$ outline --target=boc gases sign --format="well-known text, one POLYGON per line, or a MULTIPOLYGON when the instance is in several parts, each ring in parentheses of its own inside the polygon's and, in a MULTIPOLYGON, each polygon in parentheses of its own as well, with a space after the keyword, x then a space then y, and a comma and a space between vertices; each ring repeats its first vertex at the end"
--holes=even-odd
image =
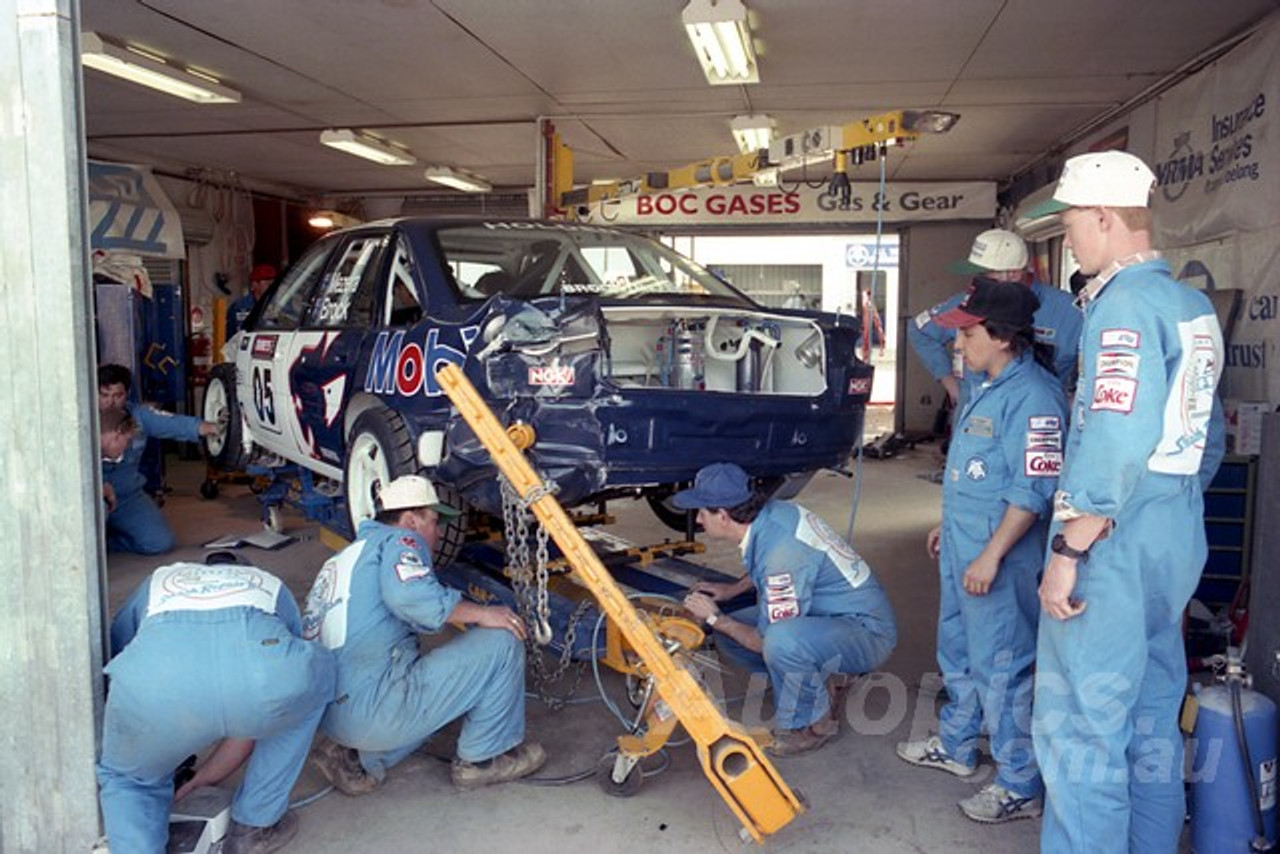
POLYGON ((592 224, 629 225, 732 225, 834 223, 864 223, 967 219, 990 220, 996 212, 996 190, 994 182, 889 183, 883 190, 877 183, 854 184, 847 206, 825 192, 825 187, 812 188, 805 185, 770 187, 748 185, 680 190, 631 196, 594 205, 581 220, 592 224))

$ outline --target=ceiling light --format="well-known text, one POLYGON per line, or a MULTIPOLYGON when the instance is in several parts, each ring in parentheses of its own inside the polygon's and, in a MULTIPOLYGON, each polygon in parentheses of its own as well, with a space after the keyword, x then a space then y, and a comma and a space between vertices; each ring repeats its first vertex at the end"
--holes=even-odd
POLYGON ((322 132, 320 138, 322 144, 383 165, 406 166, 415 164, 417 160, 410 152, 362 133, 357 133, 349 129, 330 129, 322 132))
POLYGON ((902 124, 904 129, 916 133, 944 133, 949 131, 959 118, 959 114, 939 111, 902 111, 902 124))
POLYGON ((750 154, 768 148, 772 139, 774 128, 774 122, 771 116, 761 114, 738 115, 731 120, 731 128, 733 136, 740 151, 744 154, 750 154))
POLYGON ((350 215, 334 210, 318 210, 308 218, 308 225, 314 228, 326 230, 337 228, 346 228, 361 224, 362 220, 350 215))
POLYGON ((740 0, 691 0, 681 14, 689 38, 709 83, 715 85, 758 83, 759 77, 755 51, 748 21, 748 11, 740 0))
POLYGON ((492 190, 492 185, 483 179, 460 170, 445 166, 427 167, 423 174, 425 179, 465 192, 478 193, 484 193, 492 190))
POLYGON ((86 31, 81 34, 81 60, 83 65, 165 93, 199 103, 238 103, 241 99, 240 93, 221 84, 218 79, 205 72, 178 66, 161 57, 138 48, 121 46, 107 42, 94 32, 86 31))

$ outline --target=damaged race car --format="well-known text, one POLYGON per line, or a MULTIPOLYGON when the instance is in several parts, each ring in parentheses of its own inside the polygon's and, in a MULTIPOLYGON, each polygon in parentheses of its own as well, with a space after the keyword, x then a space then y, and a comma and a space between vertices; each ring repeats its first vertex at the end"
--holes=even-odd
POLYGON ((857 358, 858 319, 817 312, 766 308, 656 240, 621 230, 556 222, 403 218, 332 232, 313 245, 265 295, 224 351, 226 362, 215 367, 206 391, 205 417, 226 422, 227 431, 207 442, 210 459, 223 470, 296 465, 309 472, 322 493, 345 499, 351 528, 372 515, 380 486, 401 474, 420 472, 445 487, 450 500, 499 516, 503 499, 493 464, 434 378, 445 361, 459 365, 505 425, 527 424, 537 438, 527 454, 566 508, 625 496, 646 498, 665 522, 683 528, 685 516, 666 503, 707 462, 734 461, 759 478, 791 481, 794 491, 818 468, 844 466, 861 431, 873 368, 857 358))

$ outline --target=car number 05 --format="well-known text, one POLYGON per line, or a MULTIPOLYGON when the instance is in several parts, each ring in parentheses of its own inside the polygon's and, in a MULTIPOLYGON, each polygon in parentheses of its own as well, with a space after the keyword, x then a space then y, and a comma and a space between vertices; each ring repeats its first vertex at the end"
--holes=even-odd
POLYGON ((276 421, 273 398, 271 368, 255 368, 253 375, 253 400, 256 413, 260 421, 273 425, 276 421))

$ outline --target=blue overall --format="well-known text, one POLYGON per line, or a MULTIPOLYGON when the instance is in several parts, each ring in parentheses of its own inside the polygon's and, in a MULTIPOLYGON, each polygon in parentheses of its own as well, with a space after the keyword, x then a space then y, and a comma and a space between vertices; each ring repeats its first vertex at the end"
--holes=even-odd
POLYGON ((149 437, 187 441, 198 441, 201 418, 170 414, 144 404, 128 403, 128 408, 139 428, 122 457, 117 461, 102 460, 102 478, 115 489, 116 505, 106 518, 106 539, 108 549, 143 554, 161 554, 174 549, 175 537, 159 508, 144 489, 145 478, 138 468, 149 437))
POLYGON ((1030 729, 1032 679, 1039 612, 1038 589, 1051 504, 1063 456, 1066 404, 1062 386, 1028 353, 1021 353, 993 380, 977 385, 958 417, 948 453, 943 495, 937 659, 949 696, 940 714, 940 737, 945 750, 961 764, 977 764, 977 740, 985 726, 998 770, 996 782, 1021 797, 1039 797, 1042 786, 1032 748, 1030 729), (1041 517, 1001 560, 999 570, 986 595, 970 595, 963 587, 963 574, 989 542, 1010 506, 1041 517))
POLYGON ((292 596, 278 579, 254 567, 178 563, 159 568, 139 586, 117 615, 111 627, 111 644, 116 654, 104 671, 110 676, 98 770, 101 804, 110 849, 121 854, 158 854, 165 850, 173 790, 173 772, 184 758, 225 737, 248 738, 256 742, 231 808, 234 821, 262 828, 276 823, 287 809, 290 791, 301 771, 325 707, 334 697, 336 665, 329 651, 300 639, 300 615, 292 596))
MULTIPOLYGON (((1050 285, 1035 282, 1030 287, 1041 303, 1034 315, 1035 340, 1050 349, 1055 372, 1069 394, 1076 376, 1079 341, 1083 319, 1070 294, 1050 285)), ((907 326, 908 340, 917 356, 936 381, 953 374, 952 351, 948 346, 954 342, 957 330, 941 326, 935 319, 938 315, 958 306, 968 291, 959 293, 919 314, 907 326)), ((956 413, 961 411, 974 386, 982 382, 984 378, 965 367, 960 382, 960 398, 956 404, 956 413)))
POLYGON ((506 630, 475 627, 425 655, 419 655, 418 632, 439 632, 461 598, 461 593, 441 584, 432 570, 430 550, 415 532, 369 520, 359 526, 356 541, 324 564, 308 597, 303 636, 316 639, 335 652, 338 662, 338 697, 326 713, 320 728, 338 742, 358 750, 364 770, 381 781, 388 769, 412 753, 439 729, 465 714, 457 745, 458 758, 475 763, 503 753, 524 741, 524 651, 521 641, 506 630))
POLYGON ((225 340, 229 340, 240 330, 255 306, 256 301, 251 291, 245 293, 229 305, 227 310, 225 340))
POLYGON ((834 673, 861 674, 875 670, 889 657, 897 642, 896 620, 886 594, 866 562, 819 517, 808 510, 790 502, 768 501, 751 525, 743 545, 744 562, 757 593, 759 605, 732 613, 735 620, 755 625, 763 639, 763 654, 746 649, 722 633, 716 636, 717 649, 751 670, 769 674, 775 705, 775 728, 799 730, 825 717, 830 709, 824 680, 834 673))
POLYGON ((1183 744, 1176 717, 1188 682, 1180 620, 1207 558, 1201 482, 1212 478, 1204 463, 1215 465, 1221 453, 1204 451, 1215 446, 1212 396, 1223 365, 1222 341, 1214 310, 1205 296, 1173 280, 1164 260, 1152 260, 1123 267, 1109 280, 1098 279, 1087 288, 1080 384, 1055 505, 1055 527, 1081 513, 1112 519, 1111 534, 1093 543, 1088 560, 1078 564, 1074 596, 1088 603, 1083 613, 1064 622, 1046 617, 1040 622, 1033 733, 1048 792, 1041 842, 1042 852, 1176 852, 1184 815, 1183 744))

